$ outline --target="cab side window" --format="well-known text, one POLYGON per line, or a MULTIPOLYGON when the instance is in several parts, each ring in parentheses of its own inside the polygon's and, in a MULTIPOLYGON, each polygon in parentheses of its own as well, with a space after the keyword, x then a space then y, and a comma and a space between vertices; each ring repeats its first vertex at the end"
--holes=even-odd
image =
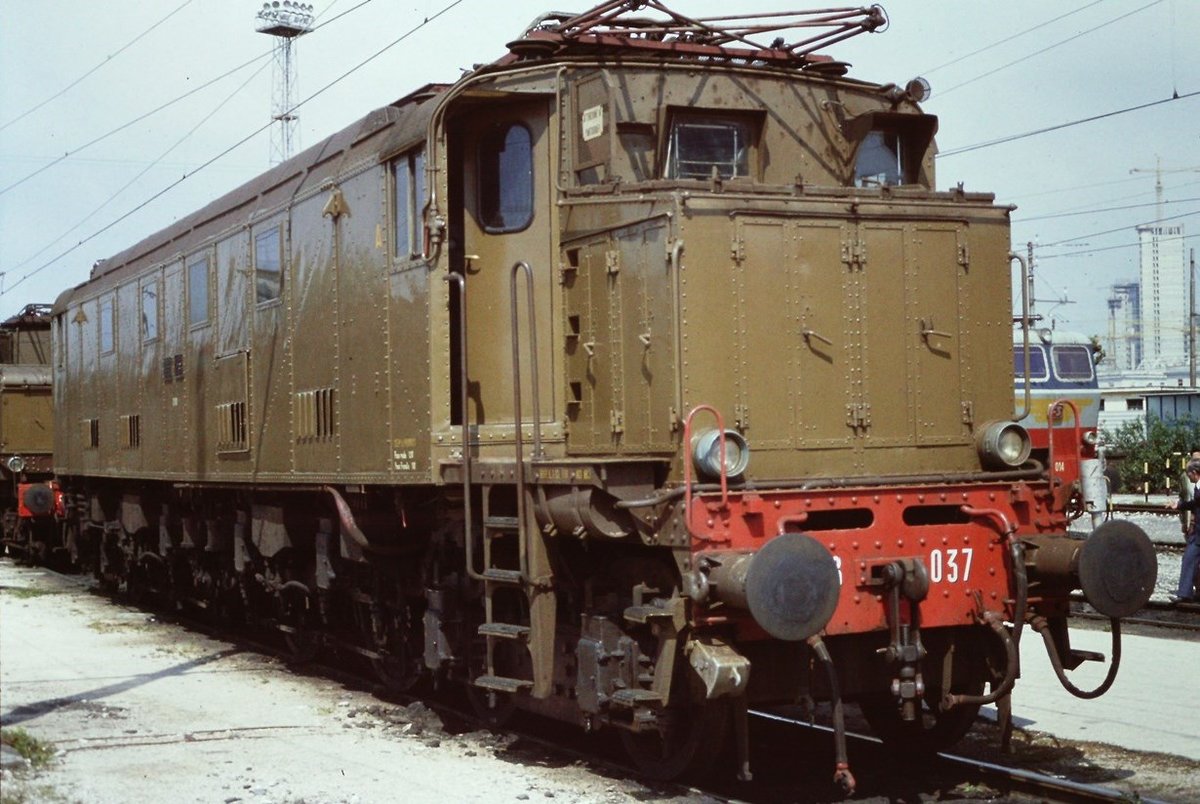
POLYGON ((159 291, 157 278, 152 278, 144 281, 140 287, 141 305, 142 337, 144 342, 149 342, 158 338, 159 311, 159 291))
POLYGON ((519 232, 531 223, 533 212, 533 162, 532 137, 529 129, 519 123, 510 123, 493 128, 481 139, 479 150, 479 219, 484 229, 490 233, 519 232))
POLYGON ((207 323, 209 318, 209 259, 207 255, 196 255, 187 262, 188 326, 197 326, 207 323))
POLYGON ((255 238, 255 252, 254 263, 256 304, 277 300, 281 296, 282 280, 282 263, 280 226, 274 226, 260 233, 255 238))
POLYGON ((425 156, 423 150, 416 150, 400 156, 393 163, 395 252, 395 259, 406 260, 419 256, 423 249, 423 232, 422 209, 426 194, 425 156))
POLYGON ((100 354, 108 354, 115 351, 114 310, 114 300, 111 296, 100 301, 99 308, 99 326, 100 354))

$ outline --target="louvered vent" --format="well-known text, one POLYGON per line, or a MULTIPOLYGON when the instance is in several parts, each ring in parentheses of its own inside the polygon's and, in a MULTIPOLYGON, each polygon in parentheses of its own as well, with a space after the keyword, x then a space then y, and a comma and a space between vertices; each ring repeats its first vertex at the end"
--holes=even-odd
POLYGON ((301 443, 331 440, 335 431, 335 395, 333 387, 297 392, 295 413, 297 441, 301 443))

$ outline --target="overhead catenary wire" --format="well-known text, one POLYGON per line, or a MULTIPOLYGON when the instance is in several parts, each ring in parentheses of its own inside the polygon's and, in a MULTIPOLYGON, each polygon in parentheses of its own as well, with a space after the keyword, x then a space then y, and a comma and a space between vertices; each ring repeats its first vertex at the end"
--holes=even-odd
POLYGON ((1092 2, 1017 33, 1009 36, 934 67, 919 71, 920 75, 927 76, 937 71, 961 62, 999 46, 1046 27, 1056 22, 1100 4, 1104 0, 1094 0, 1092 2))
POLYGON ((1200 90, 1181 94, 1174 94, 1170 97, 1096 115, 1025 132, 1006 136, 983 142, 943 151, 935 155, 939 159, 1011 142, 1042 134, 1067 128, 1157 106, 1162 104, 1189 99, 1200 94, 1200 90))
MULTIPOLYGON (((273 51, 269 50, 250 59, 149 111, 59 156, 23 177, 0 189, 0 196, 5 194, 77 154, 163 111, 209 87, 249 67, 259 61, 273 56, 273 51)), ((374 1, 362 0, 359 3, 314 28, 309 35, 374 1)))
POLYGON ((1068 217, 1078 216, 1136 209, 1152 206, 1176 204, 1200 201, 1200 197, 1194 197, 1160 202, 1155 202, 1079 210, 1024 217, 1014 217, 1014 222, 1024 223, 1068 217))
MULTIPOLYGON (((17 281, 0 291, 0 296, 6 295, 26 281, 54 264, 58 261, 147 206, 197 173, 216 162, 270 128, 275 122, 271 121, 255 130, 200 165, 194 170, 182 176, 108 224, 72 246, 45 263, 21 276, 17 281)), ((399 44, 430 23, 447 13, 466 0, 454 0, 437 12, 427 17, 392 42, 372 54, 293 106, 287 113, 291 114, 399 44)), ((365 0, 361 5, 372 0, 365 0)))
POLYGON ((60 90, 13 118, 0 124, 0 131, 4 130, 39 110, 60 97, 98 71, 168 20, 192 2, 192 0, 185 0, 181 4, 167 14, 103 60, 72 81, 60 90))
POLYGON ((126 190, 151 170, 161 164, 165 157, 187 140, 209 121, 265 69, 270 66, 269 62, 263 64, 201 119, 195 125, 160 154, 159 157, 148 163, 141 170, 84 217, 37 252, 8 270, 15 271, 31 263, 62 241, 66 237, 81 227, 103 210, 126 190))
POLYGON ((939 90, 939 96, 944 96, 949 93, 989 76, 1063 45, 1148 9, 1163 2, 1163 0, 1151 0, 1153 1, 1139 8, 1089 29, 1078 33, 1060 41, 1017 59, 945 89, 939 90))
POLYGON ((1131 228, 1153 225, 1159 223, 1186 218, 1200 214, 1200 210, 1194 210, 1176 215, 1159 218, 1153 221, 1104 230, 1041 244, 1044 247, 1052 247, 1109 234, 1126 231, 1131 228))
MULTIPOLYGON (((1119 210, 1123 207, 1112 206, 1118 202, 1144 198, 1149 196, 1157 198, 1157 190, 1152 190, 1116 197, 1090 200, 1088 204, 1070 207, 1047 213, 1039 217, 1014 216, 1014 221, 1023 222, 1040 219, 1040 217, 1063 217, 1069 215, 1080 215, 1095 212, 1105 212, 1119 210), (1089 206, 1101 202, 1109 204, 1109 207, 1101 207, 1089 206)), ((1039 193, 1030 194, 1012 193, 1013 197, 1019 202, 1043 194, 1039 193)), ((1200 185, 1200 180, 1173 185, 1174 190, 1200 185)), ((1157 205, 1157 201, 1131 205, 1130 208, 1137 207, 1153 206, 1157 205)), ((1167 204, 1184 202, 1191 199, 1172 199, 1163 203, 1167 204)))
MULTIPOLYGON (((1055 259, 1089 256, 1097 253, 1141 247, 1143 243, 1139 242, 1126 243, 1109 246, 1097 247, 1083 250, 1044 255, 1039 253, 1038 260, 1042 262, 1055 259)), ((1159 243, 1179 241, 1188 242, 1200 238, 1200 234, 1169 236, 1160 239, 1159 243)))

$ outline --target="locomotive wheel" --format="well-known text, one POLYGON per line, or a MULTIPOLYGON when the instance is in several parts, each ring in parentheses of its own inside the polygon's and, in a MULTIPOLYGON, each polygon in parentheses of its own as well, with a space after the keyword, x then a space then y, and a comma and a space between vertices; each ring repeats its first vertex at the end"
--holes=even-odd
MULTIPOLYGON (((490 729, 498 730, 505 726, 517 710, 517 700, 515 694, 474 686, 473 679, 486 673, 486 643, 481 637, 471 643, 472 654, 470 663, 471 671, 466 687, 467 698, 477 717, 490 729)), ((513 677, 528 677, 530 673, 528 655, 523 645, 510 641, 498 641, 493 648, 494 667, 497 675, 513 677)))
POLYGON ((419 681, 421 677, 421 665, 416 661, 408 657, 403 652, 397 655, 387 654, 371 660, 373 669, 380 682, 391 692, 398 693, 405 692, 413 688, 419 681))
POLYGON ((713 769, 713 764, 724 745, 731 721, 731 711, 728 702, 722 699, 695 704, 669 707, 660 715, 660 730, 636 732, 622 730, 620 734, 624 749, 638 770, 646 776, 659 781, 669 781, 685 776, 699 776, 713 769))
POLYGON ((489 729, 497 730, 503 728, 516 712, 516 697, 511 694, 477 687, 469 682, 466 690, 468 699, 475 714, 489 729))
POLYGON ((284 632, 284 641, 293 663, 302 664, 312 661, 318 653, 321 643, 320 633, 312 627, 308 611, 308 595, 300 590, 284 588, 280 593, 281 621, 289 629, 284 632))
MULTIPOLYGON (((977 705, 961 705, 945 711, 939 711, 940 690, 928 687, 920 716, 912 721, 905 721, 901 718, 899 710, 891 698, 871 698, 860 700, 860 709, 876 735, 889 747, 906 756, 924 756, 948 749, 960 741, 972 727, 981 708, 977 705)), ((984 681, 977 680, 953 691, 960 694, 978 695, 983 693, 984 681)))

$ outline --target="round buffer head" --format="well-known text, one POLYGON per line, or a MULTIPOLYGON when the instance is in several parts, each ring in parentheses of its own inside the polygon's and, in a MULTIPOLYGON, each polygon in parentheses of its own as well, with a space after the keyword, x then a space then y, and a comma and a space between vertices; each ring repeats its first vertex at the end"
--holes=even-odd
POLYGON ((1142 529, 1130 522, 1122 520, 1111 520, 1102 524, 1087 537, 1082 548, 1078 568, 1081 588, 1088 602, 1099 612, 1109 617, 1123 617, 1131 615, 1146 605, 1155 587, 1158 566, 1154 548, 1149 538, 1142 529))
POLYGON ((755 554, 747 572, 745 585, 747 605, 752 615, 762 628, 775 638, 787 641, 801 641, 821 631, 828 622, 836 607, 840 590, 838 571, 830 552, 811 536, 788 532, 768 542, 755 554))

